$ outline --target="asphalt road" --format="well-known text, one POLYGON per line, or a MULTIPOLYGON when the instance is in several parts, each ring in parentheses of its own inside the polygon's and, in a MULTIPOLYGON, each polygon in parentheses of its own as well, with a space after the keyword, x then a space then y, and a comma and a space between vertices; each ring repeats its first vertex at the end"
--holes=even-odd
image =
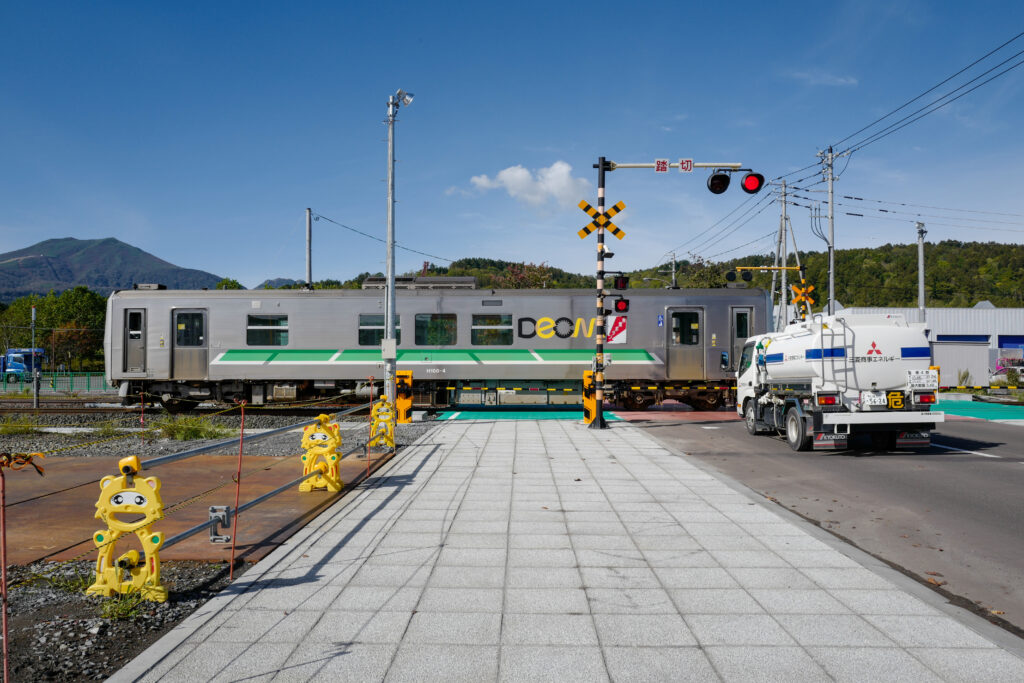
POLYGON ((709 465, 785 507, 816 522, 864 550, 898 566, 924 581, 945 582, 941 589, 964 598, 1024 630, 1024 426, 955 418, 937 428, 931 448, 888 452, 872 451, 866 442, 859 451, 794 453, 780 437, 747 435, 742 421, 718 422, 727 415, 707 413, 705 422, 692 412, 677 422, 667 415, 649 421, 634 412, 632 420, 668 445, 709 465))

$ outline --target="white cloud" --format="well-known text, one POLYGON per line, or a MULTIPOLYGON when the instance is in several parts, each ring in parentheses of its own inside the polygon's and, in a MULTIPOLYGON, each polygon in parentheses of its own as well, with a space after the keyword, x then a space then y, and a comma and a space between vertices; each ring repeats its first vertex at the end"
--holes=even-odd
POLYGON ((824 85, 827 86, 854 86, 858 85, 858 79, 851 76, 840 76, 818 69, 812 69, 807 71, 791 71, 787 74, 789 78, 803 82, 807 85, 814 86, 824 85))
POLYGON ((590 187, 590 183, 584 179, 572 177, 572 166, 566 162, 559 160, 548 167, 532 172, 520 165, 509 167, 498 172, 493 179, 486 175, 473 176, 470 181, 478 190, 487 190, 504 188, 511 197, 532 206, 539 207, 552 200, 563 206, 570 206, 578 202, 590 187))

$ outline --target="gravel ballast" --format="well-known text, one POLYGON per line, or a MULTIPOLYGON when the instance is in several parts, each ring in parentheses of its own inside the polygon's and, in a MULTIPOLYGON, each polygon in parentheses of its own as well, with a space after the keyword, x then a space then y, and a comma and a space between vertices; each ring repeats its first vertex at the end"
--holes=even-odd
MULTIPOLYGON (((91 581, 94 559, 63 563, 40 562, 30 566, 9 566, 10 669, 12 681, 69 681, 104 680, 162 636, 228 584, 228 565, 222 562, 170 561, 161 562, 162 580, 171 592, 167 603, 143 602, 134 608, 124 604, 126 615, 103 617, 103 609, 110 599, 84 595, 84 589, 91 581)), ((233 431, 229 436, 218 439, 183 441, 152 437, 143 442, 141 431, 125 432, 126 437, 95 443, 98 439, 109 439, 109 432, 101 435, 94 431, 67 433, 0 434, 0 452, 43 452, 52 457, 123 457, 136 454, 143 460, 218 442, 233 441, 223 447, 226 453, 237 453, 239 416, 227 415, 208 419, 233 431)), ((291 431, 254 440, 252 430, 267 430, 301 423, 313 418, 256 413, 246 416, 245 456, 286 457, 301 452, 300 435, 291 431)), ((365 416, 341 417, 343 452, 366 443, 370 427, 365 416)), ((81 427, 100 423, 95 415, 24 415, 47 428, 81 427)), ((396 426, 396 446, 400 449, 416 440, 433 426, 432 420, 396 426)), ((119 428, 138 428, 138 415, 116 420, 119 428)), ((147 423, 164 417, 158 413, 147 414, 147 423)), ((247 567, 235 566, 235 577, 247 567)), ((45 464, 51 468, 59 465, 51 461, 45 464)))

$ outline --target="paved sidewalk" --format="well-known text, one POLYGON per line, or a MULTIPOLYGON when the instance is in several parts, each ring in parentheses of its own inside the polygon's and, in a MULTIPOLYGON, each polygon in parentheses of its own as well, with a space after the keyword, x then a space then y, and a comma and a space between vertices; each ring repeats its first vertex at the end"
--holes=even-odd
POLYGON ((886 569, 865 568, 866 557, 668 450, 626 422, 597 433, 571 421, 480 422, 450 421, 436 426, 357 492, 329 510, 122 670, 111 680, 220 681, 491 681, 631 681, 1024 680, 1021 641, 964 612, 960 617, 935 594, 886 569))

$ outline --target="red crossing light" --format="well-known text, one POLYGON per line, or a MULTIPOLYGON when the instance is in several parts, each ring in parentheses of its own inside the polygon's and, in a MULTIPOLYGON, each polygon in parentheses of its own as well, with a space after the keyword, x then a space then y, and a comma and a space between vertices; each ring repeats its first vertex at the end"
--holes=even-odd
POLYGON ((616 298, 613 305, 615 313, 624 313, 628 312, 629 308, 629 300, 622 298, 616 298))
POLYGON ((749 194, 754 194, 760 191, 764 185, 764 177, 762 174, 750 172, 743 177, 741 184, 743 190, 749 194))

